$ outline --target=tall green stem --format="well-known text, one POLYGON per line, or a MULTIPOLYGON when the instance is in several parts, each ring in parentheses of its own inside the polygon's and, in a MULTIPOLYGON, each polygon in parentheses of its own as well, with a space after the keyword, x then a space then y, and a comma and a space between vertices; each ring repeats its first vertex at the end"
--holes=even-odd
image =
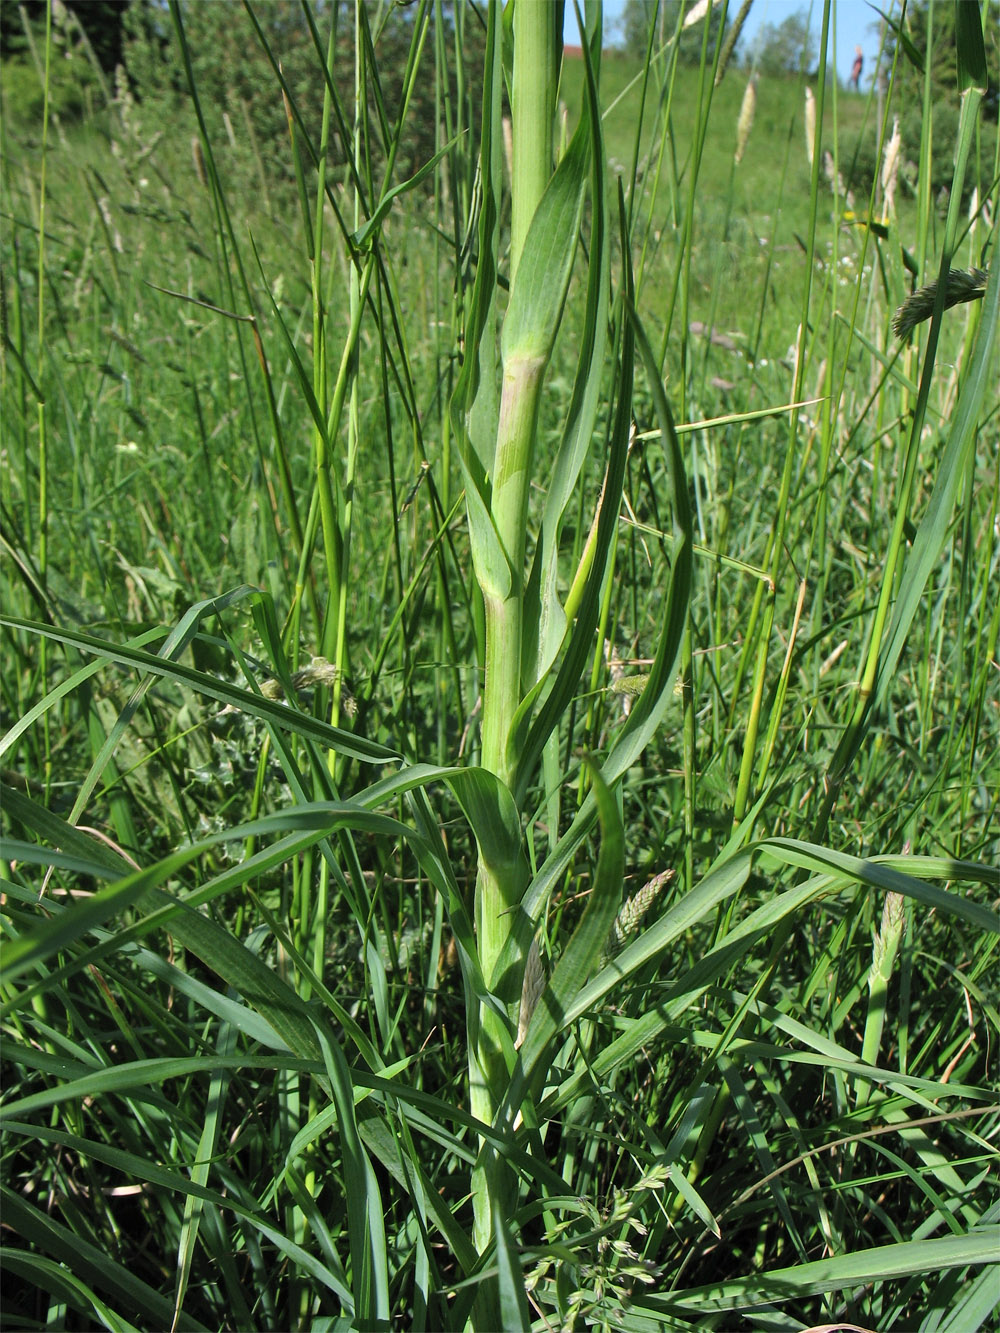
POLYGON ((511 281, 515 275, 529 227, 552 171, 556 60, 555 5, 546 2, 515 5, 513 21, 514 37, 514 65, 511 108, 512 116, 511 253, 511 281))
POLYGON ((512 357, 505 363, 496 454, 493 496, 493 518, 510 570, 510 589, 506 597, 486 596, 487 653, 483 727, 483 763, 506 784, 510 776, 507 737, 520 696, 521 622, 529 483, 532 472, 539 399, 546 357, 512 357))
MULTIPOLYGON (((506 349, 493 471, 492 518, 509 570, 509 585, 502 593, 484 586, 486 659, 482 722, 482 763, 506 785, 511 782, 513 758, 508 748, 511 725, 522 695, 522 621, 528 494, 534 459, 539 397, 548 354, 524 353, 519 349, 506 349)), ((511 279, 512 285, 530 225, 551 175, 556 57, 555 7, 547 4, 518 5, 514 12, 514 70, 512 88, 512 137, 513 141, 511 279)), ((525 887, 521 860, 513 858, 497 866, 480 859, 476 889, 476 922, 480 960, 488 985, 499 986, 494 973, 513 923, 513 911, 525 887)), ((471 1102, 477 1118, 490 1124, 504 1095, 508 1075, 503 1053, 502 1019, 483 1006, 470 1052, 471 1102)), ((486 1153, 474 1187, 474 1242, 481 1253, 492 1236, 492 1208, 503 1189, 486 1153)), ((512 976, 502 985, 500 997, 512 1013, 520 982, 512 976)))
MULTIPOLYGON (((45 335, 44 299, 46 290, 45 264, 48 131, 50 104, 49 100, 52 52, 52 3, 46 7, 45 66, 38 222, 37 327, 37 382, 42 388, 37 404, 39 451, 39 505, 38 530, 39 572, 43 588, 47 587, 48 576, 49 480, 49 455, 46 404, 44 387, 45 335)), ((43 722, 46 786, 50 780, 52 768, 50 721, 47 710, 43 722)), ((48 677, 48 645, 43 638, 40 650, 40 670, 43 683, 48 677)))

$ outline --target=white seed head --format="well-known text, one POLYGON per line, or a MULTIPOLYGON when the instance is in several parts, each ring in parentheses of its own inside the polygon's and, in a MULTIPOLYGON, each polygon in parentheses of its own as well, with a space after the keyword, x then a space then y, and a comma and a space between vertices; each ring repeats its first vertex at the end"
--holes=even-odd
POLYGON ((893 130, 885 149, 881 177, 883 196, 884 218, 894 214, 895 208, 894 201, 900 161, 901 136, 898 116, 894 120, 893 130))
POLYGON ((823 160, 824 174, 835 194, 844 197, 849 209, 853 209, 854 205, 852 193, 846 191, 841 173, 837 170, 835 161, 832 154, 829 150, 825 150, 823 160))
POLYGON ((737 125, 737 139, 734 160, 737 164, 742 160, 753 124, 756 106, 756 75, 749 80, 742 102, 737 125))
POLYGON ((813 165, 816 121, 816 107, 815 98, 811 88, 805 87, 805 130, 807 159, 811 169, 813 165))
POLYGON ((704 17, 709 7, 709 0, 697 0, 684 19, 683 26, 686 29, 701 21, 704 17))

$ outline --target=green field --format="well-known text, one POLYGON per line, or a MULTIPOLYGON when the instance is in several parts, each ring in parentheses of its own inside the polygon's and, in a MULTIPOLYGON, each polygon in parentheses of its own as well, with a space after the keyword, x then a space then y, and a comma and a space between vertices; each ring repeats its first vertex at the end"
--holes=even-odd
POLYGON ((288 37, 242 8, 186 7, 155 50, 171 73, 132 88, 88 68, 24 63, 5 69, 3 120, 2 607, 4 1328, 797 1330, 825 1324, 962 1333, 995 1326, 1000 710, 998 283, 972 276, 951 309, 931 295, 912 334, 894 335, 893 312, 943 272, 988 268, 996 247, 1000 160, 973 29, 961 31, 953 137, 934 132, 930 88, 893 67, 884 102, 817 80, 760 78, 745 152, 734 161, 747 71, 688 66, 605 51, 592 86, 579 55, 556 78, 527 6, 502 88, 501 29, 441 25, 423 2, 365 43, 345 18, 323 83, 329 6, 288 37), (882 166, 896 116, 924 127, 886 200, 882 166), (482 90, 515 124, 512 166, 482 90), (819 122, 807 154, 806 82, 819 122))

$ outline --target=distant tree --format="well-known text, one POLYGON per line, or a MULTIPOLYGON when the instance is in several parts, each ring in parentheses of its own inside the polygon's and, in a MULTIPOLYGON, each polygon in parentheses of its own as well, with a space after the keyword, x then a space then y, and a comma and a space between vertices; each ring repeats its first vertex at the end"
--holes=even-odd
POLYGON ((29 50, 25 24, 34 22, 37 26, 38 17, 44 22, 45 10, 43 0, 28 0, 28 3, 18 5, 11 3, 0 5, 0 57, 5 61, 27 55, 29 50))
MULTIPOLYGON (((52 62, 48 90, 49 113, 59 122, 75 120, 105 104, 111 95, 114 70, 122 62, 123 26, 130 0, 53 0, 51 15, 52 62)), ((39 120, 46 99, 42 76, 48 0, 8 0, 0 5, 0 43, 5 95, 14 119, 27 124, 39 120)))
MULTIPOLYGON (((293 170, 288 141, 288 126, 274 71, 242 5, 228 0, 180 0, 180 9, 195 79, 212 135, 232 144, 233 160, 264 161, 271 179, 291 179, 293 170)), ((126 23, 125 66, 141 111, 148 117, 166 121, 189 110, 186 76, 171 17, 159 0, 133 0, 126 23)), ((266 42, 277 59, 312 141, 318 145, 325 84, 321 64, 299 0, 270 0, 252 5, 266 42)), ((379 108, 391 126, 399 114, 413 22, 414 8, 367 3, 366 13, 371 23, 382 22, 371 30, 378 67, 378 90, 369 84, 372 166, 376 173, 382 157, 379 108)), ((418 76, 408 104, 407 127, 396 162, 398 176, 410 175, 433 155, 435 148, 434 77, 418 76)), ((324 50, 330 23, 336 23, 334 71, 349 131, 354 81, 354 5, 339 2, 312 5, 324 50)), ((481 102, 482 28, 465 12, 466 95, 473 109, 481 102)), ((440 9, 448 43, 454 35, 455 8, 449 4, 440 9)), ((336 117, 330 160, 344 161, 336 117)), ((424 71, 433 59, 433 34, 424 45, 424 71)))
MULTIPOLYGON (((685 17, 695 7, 695 0, 640 0, 626 0, 622 21, 625 49, 637 57, 643 57, 647 48, 650 26, 655 23, 656 31, 654 47, 658 49, 677 34, 679 21, 683 25, 682 10, 685 17)), ((678 59, 681 64, 698 64, 701 57, 704 26, 703 20, 699 20, 680 30, 678 59)), ((721 5, 715 4, 711 9, 709 44, 710 58, 722 32, 721 5)))
MULTIPOLYGON (((73 36, 72 27, 77 22, 85 37, 105 74, 111 74, 121 60, 124 19, 131 0, 63 0, 62 10, 71 17, 69 24, 57 7, 54 11, 55 29, 61 35, 64 29, 73 36)), ((44 37, 47 0, 20 0, 20 4, 6 3, 0 6, 0 55, 4 59, 27 55, 28 42, 24 25, 29 24, 36 39, 44 37)))
MULTIPOLYGON (((932 10, 928 0, 910 0, 906 7, 904 31, 922 66, 930 69, 932 105, 936 106, 945 102, 958 106, 960 92, 957 75, 956 14, 955 5, 936 3, 932 10)), ((992 96, 987 98, 984 112, 996 121, 997 70, 1000 65, 1000 0, 989 0, 983 19, 983 28, 992 96)), ((896 67, 896 87, 904 107, 922 104, 924 75, 915 63, 904 42, 896 67)), ((886 34, 885 65, 891 65, 898 39, 894 30, 890 27, 886 34)))
POLYGON ((775 76, 804 73, 811 69, 817 57, 817 45, 810 27, 808 13, 802 9, 787 15, 778 25, 766 24, 760 30, 752 49, 752 55, 756 57, 756 67, 761 74, 775 76))
MULTIPOLYGON (((953 159, 951 149, 957 138, 960 110, 954 5, 936 2, 932 10, 927 0, 908 0, 903 28, 907 41, 902 44, 891 25, 885 32, 885 70, 895 61, 891 111, 900 120, 903 189, 915 189, 922 138, 928 127, 924 106, 924 69, 930 72, 930 127, 935 148, 928 175, 919 180, 935 198, 953 182, 953 159)), ((978 152, 972 155, 963 188, 967 199, 976 188, 981 194, 989 187, 997 146, 997 71, 1000 60, 1000 0, 989 0, 983 20, 990 88, 984 100, 978 138, 978 152)), ((870 125, 860 137, 853 135, 841 139, 840 162, 847 163, 848 183, 856 190, 867 191, 880 170, 876 127, 870 125)))

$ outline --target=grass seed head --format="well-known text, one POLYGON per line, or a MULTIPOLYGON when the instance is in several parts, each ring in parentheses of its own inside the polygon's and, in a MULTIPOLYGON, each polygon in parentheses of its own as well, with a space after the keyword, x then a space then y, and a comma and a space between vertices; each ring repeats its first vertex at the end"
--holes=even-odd
POLYGON ((892 134, 886 145, 883 162, 881 177, 883 196, 883 220, 887 220, 895 214, 895 193, 899 170, 901 139, 899 118, 895 117, 892 134))
POLYGON ((718 68, 715 78, 715 86, 718 87, 721 82, 729 63, 732 54, 742 32, 743 26, 754 0, 743 0, 735 19, 728 28, 720 56, 718 68))
POLYGON ((135 102, 124 66, 120 62, 115 68, 114 74, 115 92, 115 100, 123 126, 128 131, 132 132, 135 106, 135 102))
POLYGON ((816 107, 815 98, 811 88, 805 87, 805 132, 807 157, 810 169, 812 168, 814 159, 815 129, 816 125, 816 107))
POLYGON ((833 192, 844 199, 848 209, 854 210, 854 197, 852 191, 846 190, 842 176, 837 168, 833 155, 829 150, 825 150, 823 160, 824 174, 833 192))
POLYGON ((620 950, 637 930, 643 918, 660 894, 665 885, 673 879, 675 873, 671 868, 657 874, 623 905, 614 923, 605 948, 606 954, 612 955, 620 950))
POLYGON ((836 169, 835 161, 831 152, 827 148, 824 152, 823 162, 824 174, 832 190, 842 193, 842 180, 836 169))
POLYGON ((737 164, 742 160, 753 124, 756 106, 756 75, 753 75, 747 85, 742 102, 737 125, 737 139, 734 160, 737 164))
POLYGON ((709 0, 697 0, 697 3, 693 5, 683 21, 683 28, 686 29, 703 20, 709 6, 709 0))
POLYGON ((196 174, 200 183, 204 188, 208 188, 208 179, 202 147, 198 136, 192 136, 191 143, 192 158, 196 174))
POLYGON ((880 929, 875 932, 873 943, 873 962, 870 976, 875 979, 884 973, 887 960, 890 966, 900 942, 905 924, 905 900, 902 895, 894 891, 889 891, 885 899, 880 929))
MULTIPOLYGON (((937 297, 939 283, 935 280, 914 292, 897 310, 893 319, 893 330, 898 338, 905 338, 917 324, 932 317, 937 297)), ((943 309, 948 309, 957 304, 979 299, 984 296, 988 279, 988 272, 977 267, 968 271, 952 269, 948 275, 943 309)))
MULTIPOLYGON (((292 672, 291 683, 296 693, 318 687, 334 689, 341 680, 340 668, 323 657, 314 657, 309 665, 292 672)), ((284 688, 277 678, 266 678, 259 686, 261 692, 264 697, 274 700, 279 700, 284 697, 284 688)), ((357 700, 346 690, 342 690, 340 707, 347 716, 354 716, 357 711, 357 700)))

